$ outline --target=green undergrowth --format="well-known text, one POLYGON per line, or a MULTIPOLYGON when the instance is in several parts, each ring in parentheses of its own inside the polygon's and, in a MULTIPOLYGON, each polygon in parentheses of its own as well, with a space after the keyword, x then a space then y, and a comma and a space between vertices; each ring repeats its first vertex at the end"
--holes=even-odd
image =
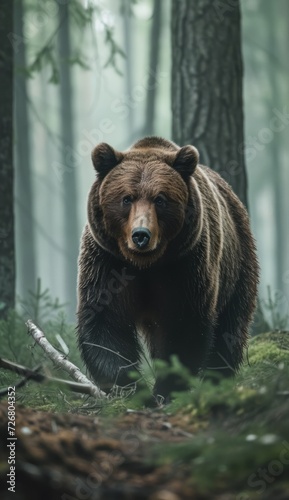
MULTIPOLYGON (((258 335, 250 340, 247 359, 236 378, 223 380, 217 384, 191 377, 186 368, 181 365, 176 357, 172 357, 171 366, 161 360, 153 364, 146 358, 142 372, 131 373, 132 385, 124 389, 114 387, 107 401, 96 402, 84 395, 76 394, 56 383, 37 383, 30 381, 17 390, 17 397, 24 404, 39 409, 49 409, 54 411, 83 410, 101 411, 105 415, 115 415, 123 412, 128 408, 141 408, 151 401, 151 390, 155 371, 164 376, 170 373, 186 381, 191 390, 173 394, 172 403, 164 408, 172 412, 183 411, 197 417, 206 415, 213 408, 226 408, 230 411, 247 412, 250 405, 254 407, 258 401, 271 400, 278 388, 277 392, 288 390, 287 369, 289 365, 289 332, 270 332, 258 335)), ((30 368, 41 367, 41 372, 54 377, 68 379, 68 375, 60 369, 55 367, 42 350, 28 334, 23 317, 12 310, 7 321, 0 322, 1 357, 18 363, 30 368)), ((49 341, 61 352, 64 344, 67 357, 84 371, 84 369, 76 343, 75 327, 66 322, 62 311, 58 311, 51 319, 43 319, 39 322, 49 341)), ((19 382, 21 376, 0 368, 0 389, 19 382)))
MULTIPOLYGON (((161 446, 155 448, 150 459, 150 463, 162 464, 173 464, 176 468, 183 466, 190 470, 191 480, 198 492, 216 494, 225 491, 235 492, 237 500, 243 500, 259 498, 261 494, 275 486, 286 488, 289 483, 288 457, 289 453, 288 425, 282 430, 274 428, 274 432, 246 429, 239 433, 230 433, 216 430, 200 434, 182 444, 161 446)), ((269 494, 268 498, 275 498, 275 497, 269 494)))
POLYGON ((289 486, 289 332, 268 332, 251 339, 248 354, 249 364, 245 364, 235 379, 222 381, 217 385, 204 381, 196 381, 191 392, 176 394, 172 403, 166 408, 166 412, 176 414, 187 421, 194 422, 196 431, 192 438, 181 444, 168 444, 155 447, 149 460, 158 464, 170 463, 178 467, 187 467, 191 472, 191 479, 198 491, 209 494, 225 491, 236 491, 236 500, 247 500, 255 498, 279 498, 273 488, 280 487, 286 491, 289 486))
MULTIPOLYGON (((49 377, 71 380, 66 372, 54 366, 53 362, 49 360, 42 349, 37 345, 29 334, 23 318, 18 312, 11 311, 7 321, 0 321, 0 333, 1 357, 30 369, 35 369, 49 377)), ((58 411, 67 411, 74 402, 81 399, 81 395, 76 395, 62 385, 54 382, 46 382, 38 383, 28 379, 23 387, 19 387, 16 392, 17 400, 25 405, 40 409, 58 411)), ((62 312, 58 312, 56 316, 51 320, 45 321, 40 321, 36 324, 44 331, 46 336, 49 341, 59 352, 64 354, 71 361, 83 370, 83 364, 76 343, 75 326, 67 323, 62 312)), ((23 380, 25 376, 0 368, 0 390, 8 386, 13 386, 23 380)))
MULTIPOLYGON (((202 380, 192 377, 174 356, 169 367, 163 362, 156 363, 155 367, 159 375, 171 373, 187 382, 191 388, 187 391, 174 393, 170 404, 158 409, 163 414, 188 427, 192 435, 179 444, 167 442, 151 446, 146 459, 149 464, 161 465, 170 464, 174 470, 186 470, 195 491, 213 498, 219 493, 226 491, 234 494, 237 500, 248 500, 258 498, 278 498, 277 489, 286 491, 289 486, 289 332, 274 331, 256 336, 250 340, 247 359, 236 378, 221 380, 216 384, 209 379, 202 380)), ((148 398, 149 392, 143 379, 136 393, 111 404, 102 409, 102 414, 112 415, 127 408, 140 408, 148 398)), ((134 373, 131 378, 138 380, 140 374, 134 373)))
MULTIPOLYGON (((42 290, 39 279, 35 293, 30 292, 28 298, 25 302, 19 301, 17 310, 10 310, 7 320, 0 320, 0 340, 1 352, 0 357, 31 369, 36 369, 48 376, 64 379, 69 379, 67 373, 55 366, 47 357, 42 349, 37 345, 29 334, 25 323, 26 319, 31 319, 45 334, 50 343, 61 353, 83 370, 83 366, 77 346, 76 339, 75 325, 69 324, 65 316, 65 307, 51 297, 48 290, 42 290)), ((19 403, 39 409, 57 411, 67 411, 72 407, 83 406, 84 397, 73 393, 68 389, 56 383, 37 383, 33 381, 26 381, 25 386, 17 388, 16 395, 19 403)), ((0 390, 4 390, 8 386, 13 386, 21 381, 24 377, 0 367, 0 390)))
MULTIPOLYGON (((176 357, 172 357, 170 365, 161 361, 152 364, 146 357, 142 370, 131 374, 132 384, 124 389, 114 388, 106 401, 96 401, 87 396, 74 393, 56 383, 38 383, 30 381, 16 391, 18 402, 39 410, 61 412, 81 412, 87 414, 99 414, 104 418, 109 417, 108 421, 130 409, 143 409, 151 400, 151 390, 155 370, 161 376, 166 376, 170 373, 186 383, 191 389, 174 393, 170 404, 159 407, 156 411, 192 429, 192 435, 179 444, 156 444, 150 447, 146 460, 150 463, 159 464, 167 463, 187 470, 196 491, 212 496, 224 490, 236 493, 235 500, 247 500, 257 498, 278 498, 273 489, 280 485, 284 488, 289 487, 289 331, 273 331, 258 335, 250 340, 245 363, 235 378, 216 381, 191 377, 187 369, 182 366, 176 357)), ((23 316, 18 312, 11 312, 7 321, 0 322, 1 357, 33 368, 40 366, 42 372, 54 377, 68 378, 64 372, 53 366, 40 348, 28 335, 23 316)), ((84 370, 76 344, 75 326, 67 323, 60 307, 55 307, 45 294, 47 304, 51 304, 46 310, 46 315, 41 316, 39 308, 37 324, 42 328, 50 342, 60 351, 64 349, 68 359, 84 370)), ((22 377, 0 368, 0 389, 18 383, 22 377)))
MULTIPOLYGON (((73 393, 68 389, 56 383, 37 383, 30 380, 17 390, 17 398, 23 404, 39 409, 58 411, 75 411, 100 412, 104 415, 117 415, 129 408, 142 408, 151 402, 151 393, 155 372, 164 377, 169 373, 185 381, 190 390, 173 394, 172 403, 163 409, 172 413, 181 412, 194 418, 208 418, 211 412, 223 411, 239 415, 246 414, 257 407, 271 404, 275 399, 278 407, 282 397, 279 393, 289 390, 289 377, 287 372, 289 364, 289 333, 285 331, 273 331, 256 336, 250 340, 247 359, 236 378, 221 381, 217 384, 191 377, 187 369, 181 365, 176 357, 172 358, 170 365, 162 361, 152 363, 146 354, 141 372, 131 373, 132 385, 124 389, 115 387, 106 401, 95 401, 87 396, 73 393)), ((68 375, 48 360, 46 355, 27 333, 25 320, 29 317, 43 330, 51 344, 85 372, 76 341, 75 325, 70 324, 65 320, 64 307, 56 300, 52 300, 47 290, 42 291, 40 281, 36 290, 25 303, 21 303, 18 311, 11 311, 7 320, 0 322, 0 335, 1 357, 31 368, 39 367, 41 372, 53 377, 68 379, 68 375)), ((0 368, 0 390, 8 386, 18 383, 22 376, 0 368)))

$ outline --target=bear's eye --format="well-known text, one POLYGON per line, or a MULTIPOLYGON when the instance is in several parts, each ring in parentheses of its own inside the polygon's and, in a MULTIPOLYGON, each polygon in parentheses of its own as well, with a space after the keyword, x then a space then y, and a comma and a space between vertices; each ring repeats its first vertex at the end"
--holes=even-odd
POLYGON ((155 205, 159 207, 165 207, 166 205, 166 201, 167 201, 165 196, 160 194, 160 195, 157 196, 154 201, 155 205))
POLYGON ((131 204, 133 200, 132 196, 128 195, 129 196, 125 196, 123 199, 123 205, 127 206, 131 204))

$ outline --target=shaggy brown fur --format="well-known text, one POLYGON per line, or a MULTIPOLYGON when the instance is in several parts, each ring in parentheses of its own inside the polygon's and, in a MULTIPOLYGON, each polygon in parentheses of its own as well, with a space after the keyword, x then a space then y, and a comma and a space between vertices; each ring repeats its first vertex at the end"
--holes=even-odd
MULTIPOLYGON (((217 173, 198 164, 198 151, 192 146, 179 147, 173 143, 157 137, 150 137, 139 141, 124 153, 117 152, 106 144, 99 144, 92 153, 92 160, 97 173, 97 178, 90 191, 88 202, 88 223, 84 231, 79 262, 79 291, 78 326, 79 344, 88 369, 98 384, 107 389, 116 381, 120 386, 128 382, 127 371, 139 362, 141 353, 139 334, 144 335, 152 356, 168 360, 172 354, 177 354, 182 362, 195 374, 206 369, 219 369, 222 374, 227 375, 237 370, 241 363, 248 336, 248 329, 255 306, 258 280, 258 267, 255 247, 246 210, 229 186, 217 173), (134 231, 143 228, 151 237, 144 248, 137 248, 134 231)), ((156 381, 155 392, 166 396, 174 386, 174 380, 156 381)))

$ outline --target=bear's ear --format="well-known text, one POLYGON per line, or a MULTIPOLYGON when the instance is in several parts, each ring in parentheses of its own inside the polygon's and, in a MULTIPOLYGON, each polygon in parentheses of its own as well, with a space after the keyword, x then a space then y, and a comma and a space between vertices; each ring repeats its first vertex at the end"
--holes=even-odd
POLYGON ((188 145, 183 147, 179 150, 175 156, 173 163, 170 165, 186 180, 190 175, 192 175, 199 161, 199 152, 194 146, 188 145))
POLYGON ((111 170, 118 164, 121 162, 124 156, 123 154, 113 149, 112 147, 105 143, 101 143, 93 150, 91 155, 93 164, 95 169, 99 175, 102 180, 108 173, 111 170))

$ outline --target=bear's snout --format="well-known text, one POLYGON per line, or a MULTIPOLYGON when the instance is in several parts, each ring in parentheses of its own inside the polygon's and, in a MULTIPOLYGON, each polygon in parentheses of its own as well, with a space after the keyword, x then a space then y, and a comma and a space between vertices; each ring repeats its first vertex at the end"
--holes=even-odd
POLYGON ((142 249, 146 248, 149 242, 151 237, 151 233, 147 228, 140 227, 136 228, 132 231, 132 238, 133 242, 137 248, 141 250, 142 249))
POLYGON ((149 201, 141 199, 132 203, 128 220, 127 220, 125 232, 126 236, 126 244, 129 250, 133 252, 139 252, 144 253, 155 250, 158 245, 160 237, 158 220, 154 204, 149 201))

